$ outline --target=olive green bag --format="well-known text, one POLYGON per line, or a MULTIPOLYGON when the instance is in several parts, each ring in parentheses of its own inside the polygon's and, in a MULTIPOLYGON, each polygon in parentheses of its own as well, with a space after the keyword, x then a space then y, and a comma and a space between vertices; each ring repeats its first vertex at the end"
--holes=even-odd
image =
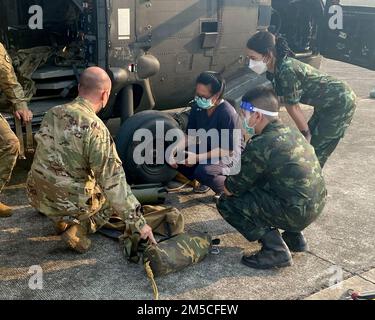
MULTIPOLYGON (((185 224, 183 215, 175 208, 171 207, 153 206, 143 206, 142 208, 144 213, 143 215, 148 225, 151 227, 156 238, 163 239, 170 238, 181 233, 183 233, 185 224)), ((129 230, 125 230, 124 234, 120 240, 122 243, 124 250, 124 254, 127 259, 132 262, 137 263, 140 261, 141 256, 145 249, 149 246, 148 242, 141 240, 139 233, 132 234, 129 230)))
POLYGON ((166 275, 170 273, 179 271, 193 264, 196 264, 202 261, 209 253, 212 247, 212 239, 208 234, 195 232, 193 233, 182 233, 166 240, 160 242, 156 245, 151 245, 147 246, 143 253, 143 261, 146 266, 149 263, 155 277, 166 275))
POLYGON ((154 278, 160 276, 166 275, 175 272, 179 271, 191 265, 201 262, 210 252, 213 244, 219 244, 219 240, 212 241, 211 237, 208 234, 199 232, 195 232, 191 233, 183 233, 162 241, 155 245, 148 245, 143 252, 143 261, 145 270, 153 288, 155 300, 158 300, 159 295, 157 286, 154 278))
POLYGON ((208 234, 200 232, 184 232, 184 220, 182 215, 176 208, 167 208, 151 206, 143 206, 144 216, 147 222, 153 230, 154 234, 159 240, 157 245, 152 245, 141 239, 138 233, 130 234, 126 232, 122 238, 124 249, 124 253, 128 260, 132 262, 138 263, 142 254, 144 267, 153 287, 155 299, 158 299, 158 290, 154 278, 179 271, 191 265, 201 262, 210 252, 217 253, 217 251, 212 250, 212 246, 219 244, 219 240, 213 240, 208 234))

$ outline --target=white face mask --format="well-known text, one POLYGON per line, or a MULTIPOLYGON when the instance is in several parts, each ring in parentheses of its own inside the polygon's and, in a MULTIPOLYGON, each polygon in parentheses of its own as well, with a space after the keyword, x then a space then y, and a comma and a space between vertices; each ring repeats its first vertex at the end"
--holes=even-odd
POLYGON ((249 66, 249 68, 255 72, 256 73, 260 75, 266 72, 268 68, 267 69, 267 65, 263 60, 257 61, 250 59, 249 66))

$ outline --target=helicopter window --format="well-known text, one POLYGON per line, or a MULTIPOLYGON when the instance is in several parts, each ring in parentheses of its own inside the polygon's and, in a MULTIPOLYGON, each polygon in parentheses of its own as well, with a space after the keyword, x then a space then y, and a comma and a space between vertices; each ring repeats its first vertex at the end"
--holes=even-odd
POLYGON ((202 21, 201 24, 201 33, 213 33, 218 32, 218 22, 216 21, 202 21))

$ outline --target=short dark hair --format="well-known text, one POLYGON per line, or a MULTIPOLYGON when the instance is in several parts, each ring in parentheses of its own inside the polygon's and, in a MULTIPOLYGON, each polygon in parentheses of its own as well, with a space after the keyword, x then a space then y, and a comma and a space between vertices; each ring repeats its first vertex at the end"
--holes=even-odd
POLYGON ((223 98, 225 92, 226 84, 225 80, 221 75, 220 73, 211 71, 207 71, 200 74, 197 79, 196 84, 202 84, 210 87, 210 90, 213 96, 214 94, 220 93, 219 99, 223 98))
POLYGON ((279 110, 279 105, 278 98, 275 92, 271 87, 264 86, 260 86, 248 91, 243 97, 241 101, 254 103, 255 105, 256 106, 267 111, 274 112, 278 112, 279 110))

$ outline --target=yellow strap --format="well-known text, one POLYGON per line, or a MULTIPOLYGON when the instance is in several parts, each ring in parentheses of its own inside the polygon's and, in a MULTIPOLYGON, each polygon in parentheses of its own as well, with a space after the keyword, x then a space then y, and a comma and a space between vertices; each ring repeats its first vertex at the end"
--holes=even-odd
POLYGON ((153 272, 150 266, 150 261, 147 261, 144 266, 148 277, 150 280, 153 290, 154 296, 154 300, 159 300, 159 295, 158 288, 155 281, 153 272))
POLYGON ((175 180, 181 183, 182 183, 182 185, 176 188, 168 189, 167 187, 167 192, 169 193, 173 193, 181 191, 184 188, 189 185, 190 186, 191 186, 194 188, 198 188, 200 184, 197 180, 190 180, 180 173, 179 172, 175 178, 175 180))
POLYGON ((191 182, 189 181, 187 182, 186 182, 180 186, 176 188, 167 188, 167 192, 169 193, 173 193, 178 192, 185 188, 187 186, 191 184, 191 182))

